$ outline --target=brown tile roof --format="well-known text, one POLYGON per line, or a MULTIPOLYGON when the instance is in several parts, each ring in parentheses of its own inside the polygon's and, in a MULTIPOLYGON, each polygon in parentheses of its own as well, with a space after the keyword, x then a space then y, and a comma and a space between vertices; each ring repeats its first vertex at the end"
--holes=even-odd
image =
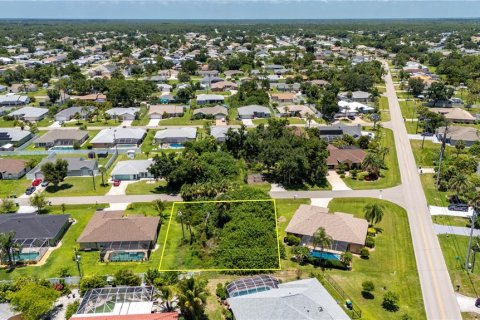
POLYGON ((327 161, 327 165, 335 165, 349 161, 354 164, 361 164, 366 156, 366 152, 361 149, 339 149, 332 145, 328 145, 329 155, 327 161))
POLYGON ((19 172, 23 170, 25 167, 27 162, 26 160, 18 159, 0 159, 0 173, 10 173, 14 174, 19 172))
POLYGON ((76 242, 82 243, 83 242, 108 242, 131 241, 154 241, 156 237, 157 227, 159 223, 159 217, 129 216, 124 217, 124 211, 97 211, 89 222, 76 242))
POLYGON ((293 100, 295 98, 295 94, 290 92, 282 92, 280 93, 272 93, 271 95, 272 99, 285 100, 293 100))
POLYGON ((286 228, 286 232, 301 235, 311 236, 321 227, 325 228, 326 233, 331 236, 334 240, 364 245, 369 223, 364 219, 357 218, 350 214, 342 213, 337 212, 333 214, 328 213, 328 209, 319 207, 302 204, 297 210, 286 228))

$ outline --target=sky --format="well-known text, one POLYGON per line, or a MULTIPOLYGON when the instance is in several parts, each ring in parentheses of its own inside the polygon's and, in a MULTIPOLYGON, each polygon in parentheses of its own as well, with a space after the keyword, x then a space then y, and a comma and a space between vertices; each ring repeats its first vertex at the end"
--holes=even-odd
POLYGON ((460 0, 456 1, 446 0, 334 0, 100 0, 0 0, 0 18, 57 19, 384 19, 419 18, 480 18, 480 0, 460 0))

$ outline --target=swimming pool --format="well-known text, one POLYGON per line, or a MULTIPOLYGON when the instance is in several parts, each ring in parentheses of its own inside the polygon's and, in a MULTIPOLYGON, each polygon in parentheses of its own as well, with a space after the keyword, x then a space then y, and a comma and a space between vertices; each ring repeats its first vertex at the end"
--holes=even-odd
POLYGON ((184 148, 184 145, 179 143, 173 143, 168 146, 171 148, 184 148))
POLYGON ((133 252, 121 251, 111 252, 108 258, 108 260, 113 262, 130 261, 142 261, 145 257, 145 252, 133 252))
POLYGON ((337 254, 329 252, 313 250, 310 255, 315 258, 320 259, 331 260, 335 260, 340 261, 340 259, 341 259, 339 254, 337 254))
POLYGON ((15 254, 15 260, 18 261, 32 261, 37 259, 39 255, 39 252, 23 252, 25 253, 20 252, 15 254))
POLYGON ((271 288, 267 286, 263 287, 259 287, 251 288, 243 290, 240 290, 232 294, 231 297, 234 297, 246 295, 254 293, 256 293, 270 290, 271 288))
POLYGON ((55 146, 53 147, 52 147, 48 150, 72 150, 74 149, 73 146, 55 146))

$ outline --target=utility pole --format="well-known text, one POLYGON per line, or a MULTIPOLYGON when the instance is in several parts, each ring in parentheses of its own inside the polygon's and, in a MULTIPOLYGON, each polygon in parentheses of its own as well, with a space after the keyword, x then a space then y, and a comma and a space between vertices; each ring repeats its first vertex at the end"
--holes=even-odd
POLYGON ((431 119, 427 118, 423 121, 425 122, 425 126, 423 134, 422 146, 421 147, 423 150, 424 146, 424 145, 426 134, 425 130, 429 127, 426 126, 429 124, 430 120, 431 119))
POLYGON ((445 121, 445 128, 442 140, 442 142, 439 159, 439 167, 438 171, 435 185, 438 190, 440 179, 441 169, 444 153, 445 148, 446 144, 446 140, 448 129, 448 123, 449 122, 445 121))
POLYGON ((92 174, 93 186, 94 192, 96 190, 95 179, 95 175, 93 170, 91 172, 92 174))
POLYGON ((477 208, 472 208, 474 209, 472 214, 471 221, 471 226, 468 244, 467 252, 466 257, 465 268, 467 271, 468 272, 470 268, 470 261, 471 247, 473 235, 474 227, 476 219, 477 213, 477 208))

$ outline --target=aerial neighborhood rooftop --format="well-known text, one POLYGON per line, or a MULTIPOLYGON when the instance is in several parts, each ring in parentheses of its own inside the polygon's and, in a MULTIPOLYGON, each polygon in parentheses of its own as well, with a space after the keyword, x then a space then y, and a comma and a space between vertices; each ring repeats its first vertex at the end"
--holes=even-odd
MULTIPOLYGON (((480 315, 480 265, 476 258, 480 248, 479 196, 480 180, 480 92, 478 68, 480 61, 480 25, 477 20, 335 21, 216 22, 94 20, 99 14, 117 15, 97 0, 87 6, 93 20, 71 22, 63 20, 0 21, 0 318, 11 319, 135 319, 234 319, 238 320, 391 319, 472 319, 480 315)), ((64 10, 63 6, 50 10, 52 3, 41 2, 52 15, 64 10)), ((320 4, 295 3, 295 7, 310 8, 320 4)), ((222 17, 223 5, 210 13, 222 17)), ((241 5, 261 9, 260 3, 241 5)), ((288 14, 291 4, 287 1, 283 10, 288 14)), ((272 1, 272 18, 278 4, 272 1)), ((411 8, 425 8, 416 2, 411 8)), ((142 8, 154 5, 147 1, 142 8)))

